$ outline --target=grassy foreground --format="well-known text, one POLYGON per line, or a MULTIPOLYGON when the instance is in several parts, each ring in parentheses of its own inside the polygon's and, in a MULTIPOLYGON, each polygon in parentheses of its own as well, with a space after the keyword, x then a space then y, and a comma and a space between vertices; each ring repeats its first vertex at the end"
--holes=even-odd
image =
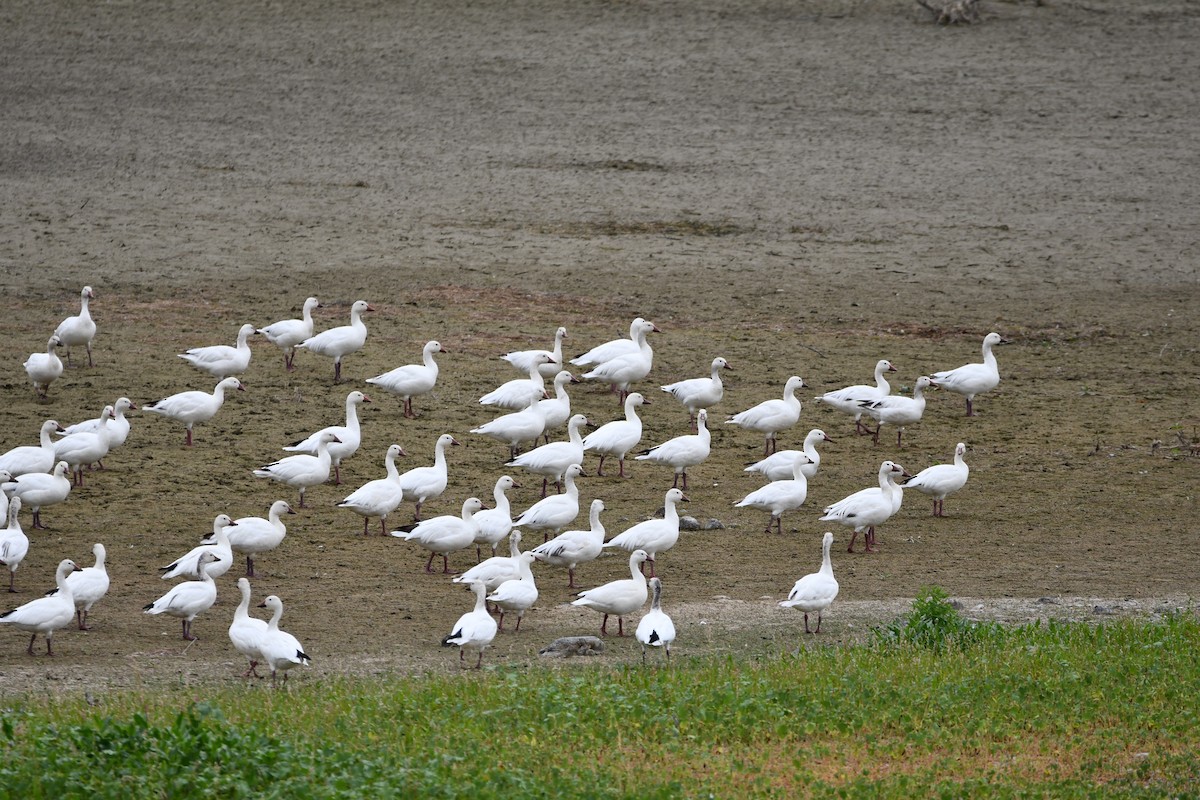
POLYGON ((871 645, 849 648, 811 646, 796 654, 755 661, 678 659, 671 667, 606 669, 573 662, 554 668, 363 680, 296 680, 287 692, 258 686, 222 688, 201 699, 194 688, 77 699, 7 698, 0 713, 0 796, 16 798, 351 797, 701 797, 777 796, 782 797, 1171 797, 1200 795, 1200 624, 1191 613, 1149 623, 1035 625, 1012 630, 970 626, 927 595, 925 610, 877 633, 871 645))

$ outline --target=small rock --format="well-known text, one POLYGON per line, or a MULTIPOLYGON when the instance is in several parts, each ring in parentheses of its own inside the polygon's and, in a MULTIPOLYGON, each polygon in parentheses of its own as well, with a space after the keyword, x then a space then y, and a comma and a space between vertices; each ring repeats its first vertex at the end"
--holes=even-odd
POLYGON ((564 658, 577 655, 586 656, 592 656, 599 655, 604 649, 604 643, 600 638, 593 636, 576 636, 572 637, 561 637, 555 640, 549 645, 539 651, 539 655, 549 657, 564 658))
POLYGON ((1055 598, 1049 597, 1039 597, 1036 602, 1040 604, 1053 605, 1057 605, 1060 603, 1055 598))
POLYGON ((1113 610, 1107 607, 1099 605, 1095 605, 1093 609, 1093 613, 1097 615, 1111 615, 1115 613, 1113 610))
POLYGON ((702 529, 697 519, 691 516, 682 516, 679 520, 679 526, 680 530, 691 531, 696 531, 702 529))
POLYGON ((962 610, 964 607, 960 601, 956 600, 950 600, 949 605, 956 610, 962 610))
POLYGON ((703 526, 703 530, 721 530, 725 529, 725 525, 719 520, 711 517, 703 526))

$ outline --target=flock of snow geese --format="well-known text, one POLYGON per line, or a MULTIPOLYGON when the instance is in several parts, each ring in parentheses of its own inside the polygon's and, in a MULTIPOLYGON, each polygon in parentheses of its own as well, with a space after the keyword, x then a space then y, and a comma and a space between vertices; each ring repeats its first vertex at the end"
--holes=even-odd
MULTIPOLYGON (((378 519, 380 534, 388 534, 388 517, 406 500, 415 504, 414 522, 389 532, 428 550, 427 573, 440 555, 443 573, 450 573, 448 556, 475 546, 478 564, 452 579, 474 590, 475 607, 460 617, 442 643, 475 655, 475 668, 510 614, 516 631, 539 595, 531 565, 536 561, 567 569, 570 589, 576 589, 576 569, 612 547, 629 552, 630 577, 579 591, 573 604, 602 614, 601 636, 614 615, 621 636, 625 617, 653 602, 634 632, 643 649, 660 646, 668 659, 676 628, 661 606, 662 582, 656 574, 657 557, 675 545, 681 528, 677 504, 686 499, 688 469, 706 461, 710 452, 709 409, 723 400, 722 371, 734 369, 722 356, 712 359, 710 375, 661 386, 690 413, 690 432, 645 448, 638 410, 647 400, 632 387, 648 379, 654 359, 648 336, 660 330, 653 322, 634 318, 628 337, 606 342, 564 363, 565 327, 557 328, 552 349, 512 352, 501 357, 524 375, 483 395, 478 402, 504 413, 470 431, 509 446, 509 465, 542 478, 542 498, 514 518, 507 494, 516 484, 509 474, 497 478, 490 509, 474 496, 463 501, 460 514, 421 519, 422 504, 441 495, 448 485, 447 448, 460 444, 450 432, 437 438, 433 464, 399 473, 394 460, 406 452, 396 443, 387 448, 385 477, 367 482, 336 504, 363 517, 364 536, 378 519), (580 513, 578 479, 588 451, 600 458, 595 474, 603 477, 606 458, 618 461, 618 476, 626 477, 626 456, 671 468, 675 481, 664 497, 664 516, 642 521, 606 541, 601 499, 591 501, 588 529, 569 529, 580 513), (582 380, 612 385, 625 414, 584 434, 587 418, 572 412, 567 387, 582 380), (522 551, 522 533, 542 532, 544 542, 522 551), (567 440, 550 442, 550 432, 566 425, 567 440), (506 538, 511 554, 495 555, 506 538)), ((272 503, 267 518, 216 516, 211 538, 162 569, 164 579, 185 578, 143 611, 180 618, 183 638, 192 640, 191 623, 216 602, 216 579, 233 568, 235 553, 246 557, 246 576, 238 580, 242 598, 228 631, 231 642, 249 661, 248 676, 266 664, 273 678, 311 660, 295 637, 279 628, 283 602, 273 594, 259 605, 273 613, 269 623, 248 615, 255 556, 276 548, 287 534, 283 516, 297 513, 287 501, 272 503)), ((65 428, 53 419, 41 425, 39 444, 16 447, 0 455, 0 558, 10 573, 9 589, 30 545, 20 523, 20 509, 30 508, 33 528, 42 528, 41 510, 67 499, 88 468, 125 443, 130 427, 126 414, 140 406, 122 396, 95 418, 65 428)), ((334 382, 340 381, 342 360, 363 348, 368 334, 362 316, 373 309, 364 299, 352 303, 349 324, 314 334, 315 296, 304 301, 302 316, 265 326, 241 325, 234 345, 196 347, 178 356, 218 381, 212 392, 184 391, 139 407, 183 425, 190 447, 194 425, 215 417, 251 361, 250 337, 259 333, 282 351, 285 370, 292 370, 298 349, 334 359, 334 382)), ((820 428, 809 431, 800 450, 776 450, 776 436, 799 423, 803 379, 791 376, 781 394, 731 416, 725 422, 764 436, 763 459, 745 468, 769 481, 735 504, 768 513, 767 531, 782 531, 782 514, 801 508, 820 463, 819 444, 830 439, 820 428)), ((983 339, 983 361, 917 378, 911 396, 893 395, 886 375, 896 370, 887 359, 876 363, 874 382, 826 393, 814 399, 853 417, 856 431, 878 439, 885 424, 895 429, 899 446, 905 428, 923 417, 926 389, 937 387, 965 396, 967 416, 974 415, 974 398, 999 384, 994 346, 1006 341, 993 332, 983 339)), ((932 466, 914 475, 889 459, 879 466, 878 483, 828 506, 820 519, 851 528, 850 552, 861 532, 866 552, 876 551, 875 529, 900 510, 904 487, 930 495, 934 514, 941 517, 945 498, 965 485, 969 472, 960 442, 950 463, 932 466)), ((55 590, 1 615, 0 621, 30 634, 28 653, 41 633, 51 655, 54 632, 74 621, 86 631, 89 611, 109 590, 104 544, 94 545, 95 565, 82 570, 68 558, 58 564, 55 590)), ((340 477, 340 464, 360 448, 358 407, 372 400, 356 389, 345 397, 345 424, 327 427, 282 449, 293 453, 252 472, 295 489, 302 510, 307 489, 340 477)), ((83 287, 80 313, 59 323, 43 352, 32 353, 24 365, 35 391, 44 398, 65 369, 57 348, 86 347, 90 368, 96 325, 88 312, 93 288, 83 287)), ((438 378, 437 354, 446 352, 438 341, 426 343, 421 363, 401 366, 365 382, 400 398, 405 418, 415 416, 414 401, 433 391, 438 378)), ((799 579, 781 605, 802 611, 807 633, 810 613, 820 618, 839 593, 830 560, 833 532, 823 534, 821 569, 799 579)))

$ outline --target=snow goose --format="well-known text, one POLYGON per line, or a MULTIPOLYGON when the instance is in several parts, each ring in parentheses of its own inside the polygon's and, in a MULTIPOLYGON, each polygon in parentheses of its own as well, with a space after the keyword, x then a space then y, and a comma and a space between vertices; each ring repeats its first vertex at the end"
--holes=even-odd
POLYGON ((966 445, 960 442, 955 447, 953 463, 935 465, 922 470, 904 483, 902 488, 914 488, 931 497, 933 504, 933 516, 944 517, 944 498, 964 487, 969 477, 969 468, 964 460, 966 445))
POLYGON ((7 527, 0 531, 0 565, 6 566, 10 572, 9 593, 17 593, 14 587, 15 573, 26 556, 29 548, 29 540, 22 528, 19 521, 19 513, 22 502, 19 497, 14 497, 9 503, 7 514, 7 527))
POLYGON ((253 556, 273 550, 281 544, 286 535, 286 526, 281 518, 283 514, 296 514, 287 501, 277 499, 269 508, 267 518, 257 517, 245 517, 236 519, 231 523, 235 530, 225 531, 232 551, 246 556, 246 577, 256 577, 253 556))
POLYGON ((538 401, 538 409, 542 414, 545 422, 544 433, 546 442, 549 443, 549 432, 568 422, 571 416, 571 401, 566 389, 567 384, 581 382, 568 371, 564 370, 557 373, 554 377, 554 397, 538 401))
POLYGON ((538 408, 538 398, 530 397, 524 410, 503 415, 469 431, 475 434, 488 436, 509 445, 510 450, 509 459, 515 459, 519 453, 521 444, 527 442, 536 442, 545 429, 545 420, 538 408))
POLYGON ((551 531, 556 535, 579 515, 579 492, 574 479, 584 474, 581 464, 573 464, 568 467, 563 476, 564 492, 541 499, 526 510, 513 522, 513 527, 523 527, 544 533, 544 541, 548 539, 551 531))
POLYGON ((56 336, 51 336, 47 343, 46 353, 37 352, 30 355, 24 363, 25 370, 38 395, 43 398, 47 397, 48 389, 51 383, 63 374, 63 364, 54 349, 60 345, 60 339, 56 336))
POLYGON ((338 441, 330 444, 329 453, 334 471, 335 485, 340 485, 340 462, 356 453, 361 443, 361 429, 358 414, 359 404, 372 402, 370 398, 360 391, 352 391, 347 396, 345 402, 345 411, 346 421, 344 426, 330 426, 317 431, 303 439, 281 449, 285 451, 316 455, 321 435, 330 431, 336 436, 338 441))
POLYGON ((386 391, 401 396, 403 403, 403 417, 408 418, 416 418, 412 403, 412 397, 429 393, 434 388, 439 372, 439 368, 434 358, 434 353, 448 353, 438 341, 432 340, 426 343, 423 349, 423 363, 405 365, 371 378, 365 379, 367 383, 378 386, 386 391))
POLYGON ((351 307, 349 325, 332 328, 310 337, 295 346, 320 355, 332 357, 334 361, 334 383, 340 382, 342 359, 346 356, 355 353, 364 346, 367 334, 367 329, 361 318, 362 314, 375 310, 366 301, 361 299, 354 302, 351 307))
POLYGON ((70 350, 72 346, 84 345, 87 351, 89 368, 94 366, 92 352, 92 343, 97 329, 95 323, 90 314, 89 301, 95 298, 95 294, 91 286, 84 286, 80 294, 81 302, 80 314, 66 318, 59 323, 54 332, 66 349, 67 359, 69 365, 71 360, 70 350))
POLYGON ((494 639, 498 630, 497 624, 486 609, 486 589, 483 582, 477 580, 470 583, 469 588, 476 594, 476 601, 473 610, 462 615, 453 626, 450 634, 443 639, 441 643, 444 647, 455 645, 460 648, 460 661, 464 660, 467 649, 477 653, 477 662, 475 668, 480 669, 483 651, 494 639))
POLYGON ((642 607, 645 603, 648 593, 646 578, 639 569, 648 557, 646 551, 638 549, 631 554, 629 564, 632 578, 613 581, 598 587, 579 592, 572 605, 590 608, 604 615, 601 628, 601 635, 607 635, 606 627, 608 616, 613 615, 618 617, 618 635, 623 636, 623 617, 642 607))
POLYGON ((95 560, 94 565, 72 573, 68 578, 67 583, 71 588, 79 630, 92 630, 87 624, 88 616, 93 605, 107 594, 111 582, 106 567, 106 551, 103 543, 94 543, 92 550, 95 560))
POLYGON ((267 624, 267 630, 260 640, 259 648, 264 661, 271 670, 272 684, 276 683, 278 673, 282 672, 286 683, 288 670, 294 667, 311 665, 311 658, 305 653, 302 645, 294 635, 282 630, 278 626, 283 613, 283 603, 277 595, 269 595, 257 606, 272 611, 272 616, 267 624))
POLYGON ((114 418, 114 410, 112 406, 106 406, 101 417, 105 425, 97 431, 85 431, 66 436, 54 442, 55 460, 65 461, 74 473, 75 485, 83 486, 83 467, 100 462, 109 452, 109 436, 106 428, 114 418))
POLYGON ((63 430, 62 426, 54 420, 46 420, 41 427, 39 446, 24 445, 13 448, 0 456, 0 470, 4 470, 14 477, 29 473, 49 473, 57 461, 54 456, 54 442, 50 433, 63 430))
POLYGON ((751 408, 732 416, 725 424, 734 424, 746 429, 764 433, 766 438, 764 456, 769 455, 776 450, 776 434, 792 426, 798 422, 801 412, 801 402, 795 395, 797 390, 807 386, 799 376, 791 376, 786 382, 782 398, 765 401, 751 408))
POLYGON ((386 477, 367 482, 335 505, 348 509, 364 517, 363 536, 368 535, 369 519, 379 518, 381 535, 386 535, 386 522, 388 515, 402 503, 404 494, 400 482, 400 475, 395 465, 395 458, 408 455, 399 444, 391 444, 388 449, 385 458, 386 477))
POLYGON ((696 466, 708 458, 710 451, 711 435, 707 427, 707 411, 701 408, 696 415, 697 433, 676 437, 645 451, 634 458, 638 460, 646 460, 653 463, 669 466, 674 470, 673 487, 677 487, 682 476, 682 487, 685 491, 688 487, 686 469, 691 466, 696 466))
POLYGON ((207 570, 208 575, 214 579, 223 575, 232 567, 233 555, 229 537, 229 528, 238 525, 226 514, 219 514, 213 520, 213 543, 203 543, 168 565, 159 569, 163 580, 179 577, 197 578, 201 577, 200 566, 203 561, 212 561, 207 570))
POLYGON ((563 363, 562 350, 562 341, 568 337, 566 328, 561 326, 556 330, 554 347, 552 351, 534 349, 521 351, 514 351, 500 357, 522 372, 527 373, 533 368, 537 368, 544 378, 554 377, 562 368, 563 363), (547 356, 549 360, 542 358, 547 356))
POLYGON ((542 498, 546 497, 549 479, 553 478, 561 489, 562 476, 571 464, 582 464, 584 457, 583 439, 579 430, 589 422, 583 414, 574 414, 568 422, 569 441, 563 442, 554 442, 540 446, 516 457, 507 466, 519 467, 543 476, 542 498))
POLYGON ((126 416, 126 412, 139 409, 128 397, 119 397, 112 406, 113 412, 112 420, 107 420, 102 412, 100 417, 71 425, 59 431, 61 436, 69 436, 78 433, 98 431, 102 429, 107 437, 110 451, 123 445, 127 440, 130 430, 130 422, 126 416))
POLYGON ((838 594, 839 586, 833 574, 830 553, 834 537, 833 532, 825 532, 822 541, 822 563, 819 572, 808 574, 797 580, 787 598, 779 603, 781 607, 798 609, 804 613, 805 634, 814 633, 809 626, 808 614, 816 612, 818 619, 815 633, 819 633, 823 611, 828 609, 838 594))
POLYGON ((433 573, 432 564, 434 556, 439 555, 443 558, 443 574, 452 574, 448 566, 448 554, 467 548, 474 542, 478 531, 478 525, 473 519, 474 514, 484 508, 483 504, 478 498, 472 497, 467 499, 463 504, 460 516, 444 515, 425 520, 392 532, 392 536, 415 541, 431 553, 425 567, 425 573, 433 573))
POLYGON ((892 390, 885 376, 886 372, 895 372, 896 368, 887 359, 882 359, 877 362, 874 374, 876 385, 853 385, 818 396, 814 400, 824 403, 836 409, 854 416, 856 432, 860 434, 868 434, 873 432, 860 422, 863 411, 860 400, 875 400, 888 396, 892 390))
POLYGON ((248 337, 257 332, 254 326, 248 323, 240 327, 234 346, 218 345, 191 348, 178 356, 193 366, 219 379, 243 373, 248 367, 251 357, 251 349, 248 344, 248 337))
POLYGON ((292 371, 295 351, 295 347, 303 341, 313 336, 314 326, 312 311, 321 306, 317 297, 310 297, 305 300, 302 310, 302 319, 288 319, 278 321, 258 330, 267 340, 281 349, 284 354, 286 371, 292 371))
POLYGON ((604 548, 614 547, 632 551, 636 550, 646 553, 645 561, 650 564, 652 578, 656 573, 656 557, 658 553, 666 551, 675 545, 679 536, 679 517, 676 504, 689 499, 679 488, 672 488, 666 492, 664 500, 664 518, 652 518, 634 525, 604 544, 604 548))
POLYGON ((64 559, 59 564, 56 571, 57 592, 34 599, 12 610, 0 614, 0 623, 8 623, 20 630, 32 633, 27 651, 30 655, 34 655, 33 646, 38 634, 45 635, 47 646, 47 655, 52 656, 52 639, 55 631, 69 624, 75 614, 74 602, 70 587, 67 582, 67 576, 80 568, 70 559, 64 559))
POLYGON ((225 392, 230 390, 245 391, 241 382, 236 377, 229 377, 218 382, 211 394, 201 391, 188 391, 179 393, 143 406, 142 410, 167 417, 176 421, 184 423, 186 431, 186 446, 192 446, 192 431, 194 423, 208 421, 217 413, 223 404, 225 392))
POLYGON ((251 600, 251 587, 247 577, 240 577, 237 583, 241 597, 228 630, 230 640, 236 650, 248 658, 249 666, 241 677, 259 676, 256 670, 258 662, 264 659, 259 645, 268 628, 267 622, 250 616, 248 611, 251 600))
POLYGON ((689 421, 695 428, 696 416, 699 409, 707 408, 721 401, 723 397, 723 384, 720 374, 721 369, 733 369, 723 357, 717 357, 711 363, 711 377, 688 379, 662 386, 661 389, 675 397, 688 411, 690 416, 689 421))
POLYGON ((926 403, 923 392, 932 385, 929 376, 920 376, 915 384, 912 397, 898 396, 889 396, 871 401, 860 401, 864 412, 876 420, 877 424, 872 441, 878 445, 880 429, 884 423, 897 425, 897 446, 901 446, 901 439, 906 425, 918 422, 922 417, 926 403))
POLYGON ((999 333, 991 332, 984 338, 982 348, 983 362, 967 364, 951 370, 932 373, 932 385, 965 396, 966 400, 966 416, 975 416, 973 409, 973 400, 976 395, 993 389, 998 385, 1000 378, 997 361, 992 349, 995 345, 1009 343, 999 333))
POLYGON ((791 511, 801 507, 807 498, 807 479, 802 470, 808 462, 800 457, 793 459, 793 470, 791 479, 776 480, 750 493, 735 505, 735 507, 749 507, 769 512, 770 516, 765 531, 770 534, 772 526, 782 535, 782 514, 786 511, 791 511))
POLYGON ((575 582, 575 569, 579 564, 589 562, 597 558, 602 551, 606 531, 600 520, 600 514, 605 508, 603 501, 595 498, 590 505, 590 529, 586 531, 580 530, 566 531, 532 550, 537 559, 554 566, 567 567, 569 576, 568 588, 577 588, 575 582))
POLYGON ((532 366, 528 372, 528 378, 508 381, 480 398, 478 403, 514 410, 524 409, 533 401, 541 400, 548 397, 545 387, 545 380, 539 370, 540 365, 548 362, 548 357, 542 356, 537 359, 538 363, 532 366))
POLYGON ((902 466, 891 461, 884 461, 879 470, 879 486, 860 490, 825 508, 821 521, 835 521, 854 530, 847 552, 853 552, 853 545, 858 533, 866 530, 864 537, 864 552, 876 552, 875 527, 884 523, 899 510, 902 500, 902 491, 896 480, 900 477, 909 475, 902 466))
POLYGON ((650 403, 640 393, 632 392, 626 399, 624 407, 625 418, 606 423, 590 433, 584 439, 584 451, 594 450, 599 454, 600 460, 596 475, 603 476, 603 464, 606 457, 612 456, 617 458, 620 466, 619 477, 627 477, 624 468, 625 457, 628 451, 637 445, 642 435, 642 422, 637 413, 637 408, 650 403))
POLYGON ((539 594, 530 566, 535 557, 532 551, 525 551, 518 556, 519 577, 502 583, 485 598, 492 602, 499 612, 498 631, 502 631, 504 617, 507 612, 517 612, 517 621, 514 632, 519 632, 519 627, 524 615, 537 601, 539 594))
POLYGON ((769 456, 746 467, 743 471, 760 473, 769 481, 783 480, 792 477, 794 460, 801 459, 803 475, 808 479, 813 478, 818 470, 821 458, 817 447, 817 443, 833 441, 821 429, 812 429, 806 436, 802 450, 790 450, 777 451, 769 456))
POLYGON ((623 403, 630 392, 630 385, 647 377, 653 367, 653 350, 646 338, 647 332, 659 330, 648 322, 637 328, 637 350, 616 357, 598 364, 582 375, 583 379, 602 381, 610 384, 617 391, 619 403, 623 403))
MULTIPOLYGON (((520 544, 522 536, 520 530, 515 530, 510 533, 510 556, 494 556, 478 563, 461 574, 451 579, 455 583, 468 584, 476 580, 483 581, 487 590, 492 591, 505 581, 513 579, 519 576, 517 561, 521 555, 520 544)), ((485 511, 475 514, 476 519, 485 511)))
POLYGON ((194 641, 198 638, 191 634, 191 626, 196 616, 210 608, 216 601, 217 587, 208 570, 218 562, 219 558, 213 551, 202 554, 198 563, 199 579, 184 582, 177 584, 155 601, 143 607, 144 614, 158 615, 164 613, 181 619, 183 640, 194 641))
POLYGON ((506 491, 519 486, 510 475, 503 475, 496 481, 493 492, 494 504, 492 508, 485 509, 476 514, 474 518, 479 530, 476 540, 477 552, 477 561, 482 559, 481 545, 490 545, 494 557, 499 542, 512 533, 512 519, 510 502, 506 491))
POLYGON ((318 438, 317 455, 300 454, 283 458, 252 471, 255 476, 269 478, 299 489, 300 502, 298 507, 305 508, 304 496, 307 488, 324 483, 329 479, 331 464, 330 446, 341 441, 337 435, 325 430, 318 438))
POLYGON ((34 529, 45 529, 40 520, 40 511, 42 507, 58 504, 66 500, 72 488, 72 481, 65 476, 69 468, 65 461, 58 461, 52 473, 28 473, 18 476, 14 480, 0 484, 0 489, 11 499, 20 498, 23 504, 30 507, 33 513, 32 525, 34 529))
POLYGON ((638 338, 650 332, 660 332, 659 328, 653 323, 638 317, 631 321, 628 338, 617 339, 606 342, 570 360, 570 363, 580 366, 590 366, 599 364, 627 354, 638 352, 640 348, 638 338))
POLYGON ((448 471, 445 453, 447 447, 459 446, 459 442, 451 435, 447 433, 440 435, 435 445, 435 463, 429 467, 418 467, 401 474, 398 480, 402 490, 404 500, 415 501, 414 520, 419 521, 422 504, 430 499, 440 496, 446 489, 448 482, 448 471))
POLYGON ((649 580, 649 587, 652 594, 651 609, 640 620, 634 636, 642 645, 642 660, 645 665, 647 646, 662 647, 668 662, 670 658, 670 646, 676 636, 675 628, 672 620, 661 608, 662 583, 658 577, 654 577, 649 580))

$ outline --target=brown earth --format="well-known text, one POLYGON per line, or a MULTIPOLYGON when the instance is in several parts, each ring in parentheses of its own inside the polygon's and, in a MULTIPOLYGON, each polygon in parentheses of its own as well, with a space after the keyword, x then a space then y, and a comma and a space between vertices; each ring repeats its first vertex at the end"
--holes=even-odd
MULTIPOLYGON (((376 391, 364 412, 364 447, 343 467, 344 486, 316 486, 278 551, 260 557, 255 596, 278 593, 319 674, 452 669, 458 659, 437 645, 470 598, 443 576, 422 574, 423 553, 408 542, 361 534, 361 519, 332 504, 382 471, 382 452, 395 440, 411 453, 402 468, 430 463, 435 437, 449 430, 465 445, 450 451, 451 488, 425 514, 456 513, 466 495, 489 497, 506 448, 467 430, 492 417, 475 399, 516 372, 495 357, 507 350, 549 346, 556 326, 567 325, 572 354, 622 334, 639 314, 659 324, 644 443, 684 433, 687 416, 657 385, 702 374, 717 353, 735 365, 715 416, 712 457, 693 471, 688 514, 723 521, 724 530, 688 533, 659 560, 683 658, 712 652, 776 653, 797 646, 800 617, 775 607, 797 577, 818 567, 821 507, 873 482, 880 460, 894 457, 912 472, 949 459, 957 440, 970 444, 971 481, 937 520, 917 495, 880 532, 880 553, 846 555, 847 532, 839 528, 833 566, 842 586, 821 641, 850 641, 902 611, 922 585, 943 585, 974 615, 1017 621, 1054 615, 1090 619, 1191 607, 1200 588, 1196 536, 1198 331, 1196 184, 1195 4, 1180 2, 984 2, 980 24, 943 29, 915 4, 899 2, 658 2, 366 3, 7 2, 0 11, 0 243, 4 405, 0 450, 33 442, 43 418, 77 422, 124 393, 139 402, 214 383, 173 355, 192 345, 232 342, 238 326, 296 316, 307 294, 322 298, 318 329, 343 323, 356 297, 374 304, 367 347, 345 361, 345 383, 334 386, 330 361, 304 353, 288 375, 276 350, 260 339, 240 393, 185 447, 179 426, 142 413, 128 442, 61 505, 50 508, 16 579, 20 603, 46 589, 60 557, 87 563, 94 540, 107 544, 113 587, 92 614, 93 632, 61 631, 54 659, 27 657, 22 633, 4 631, 0 673, 6 692, 230 678, 243 666, 226 638, 237 569, 220 579, 219 604, 195 622, 201 641, 186 646, 175 620, 140 613, 166 587, 155 571, 194 545, 217 513, 255 516, 292 492, 249 474, 288 442, 341 418, 344 395, 367 377, 418 359, 423 342, 437 337, 448 349, 435 395, 417 400, 418 420, 403 420, 397 399, 376 391), (906 392, 920 374, 974 360, 989 329, 1014 340, 998 352, 1004 381, 965 419, 961 397, 937 393, 900 448, 854 436, 849 418, 810 402, 821 391, 867 381, 878 357, 893 359, 906 392), (780 439, 789 448, 817 425, 833 436, 804 511, 785 517, 785 536, 763 534, 765 515, 731 507, 760 483, 739 470, 761 452, 762 438, 719 423, 726 415, 776 395, 793 372, 810 383, 801 423, 780 439), (77 305, 81 285, 96 287, 96 368, 74 366, 37 402, 19 365, 77 305)), ((540 568, 541 600, 517 635, 501 635, 487 660, 522 665, 555 636, 597 631, 598 615, 569 606, 564 574, 540 568)), ((610 534, 658 509, 670 473, 638 462, 629 481, 591 476, 581 482, 584 503, 601 496, 610 534)), ((580 386, 573 404, 597 423, 618 416, 616 400, 596 386, 580 386)), ((610 557, 579 569, 584 586, 622 577, 626 558, 610 557)), ((614 640, 602 663, 636 660, 636 644, 614 640)), ((513 506, 536 500, 536 481, 526 477, 513 506)))

